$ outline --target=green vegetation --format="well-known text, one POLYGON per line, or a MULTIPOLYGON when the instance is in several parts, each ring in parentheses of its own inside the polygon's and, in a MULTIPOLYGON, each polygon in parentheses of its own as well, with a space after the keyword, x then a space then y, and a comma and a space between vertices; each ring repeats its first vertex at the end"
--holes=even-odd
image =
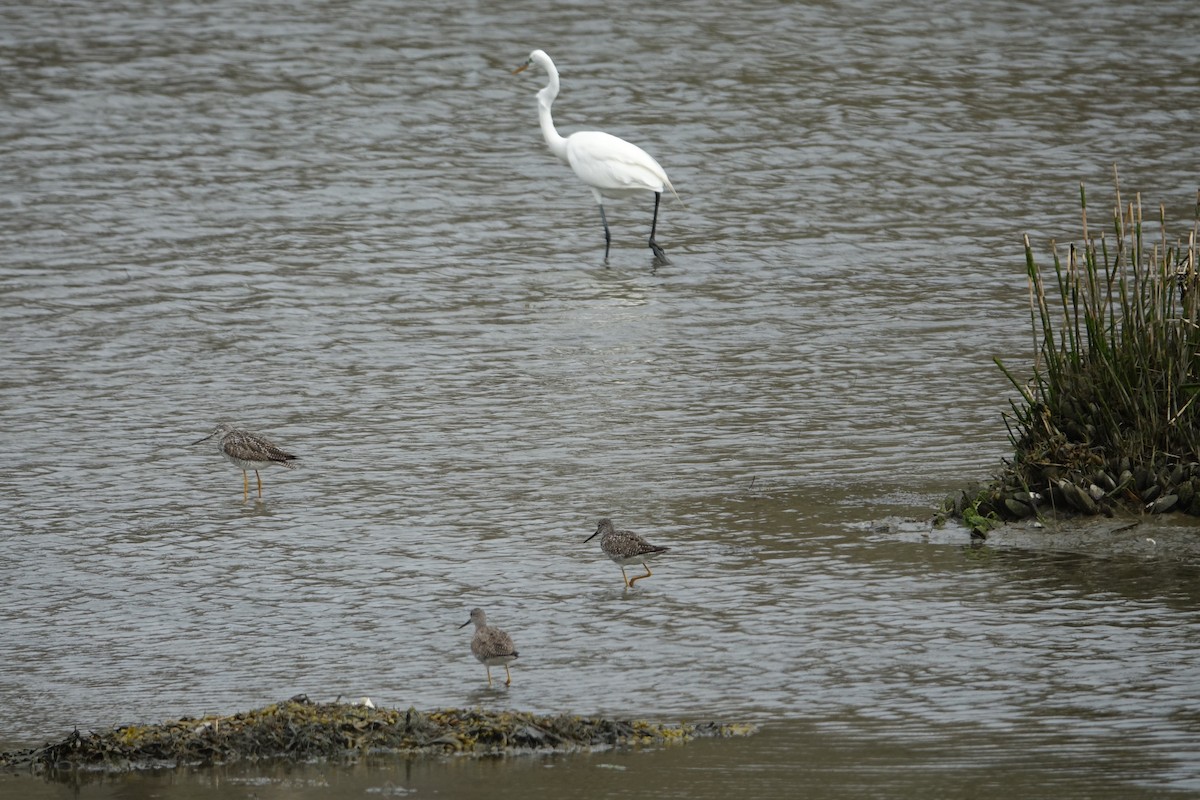
POLYGON ((979 508, 982 499, 977 497, 961 509, 961 517, 964 523, 972 533, 984 537, 988 532, 1003 523, 993 511, 981 512, 979 508))
POLYGON ((1089 227, 1086 192, 1081 184, 1082 244, 1069 246, 1065 255, 1052 243, 1053 272, 1039 265, 1026 235, 1025 250, 1035 354, 1031 379, 1023 380, 997 358, 997 364, 1021 395, 1005 418, 1015 455, 991 485, 962 493, 947 501, 942 513, 973 517, 1011 519, 1064 511, 1111 514, 1121 511, 1183 511, 1200 515, 1200 335, 1200 278, 1197 274, 1197 229, 1200 225, 1200 195, 1195 219, 1184 240, 1169 235, 1165 211, 1160 206, 1157 233, 1146 232, 1140 195, 1125 205, 1114 170, 1115 200, 1111 231, 1096 236, 1089 227))

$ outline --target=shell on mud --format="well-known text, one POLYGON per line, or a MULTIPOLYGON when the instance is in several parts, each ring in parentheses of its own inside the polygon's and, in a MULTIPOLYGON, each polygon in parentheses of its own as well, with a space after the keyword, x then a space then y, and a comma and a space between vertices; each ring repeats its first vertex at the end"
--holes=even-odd
POLYGON ((1073 508, 1078 511, 1089 514, 1097 514, 1097 507, 1095 501, 1088 493, 1069 481, 1063 480, 1058 482, 1057 486, 1067 503, 1073 508))
POLYGON ((1133 475, 1135 486, 1139 491, 1145 493, 1147 489, 1156 483, 1156 477, 1153 471, 1144 465, 1140 465, 1134 469, 1133 475))
POLYGON ((1174 508, 1179 498, 1177 494, 1166 494, 1154 501, 1149 503, 1146 508, 1149 513, 1156 514, 1164 513, 1174 508))
POLYGON ((1004 503, 1005 507, 1014 518, 1021 519, 1032 516, 1035 512, 1033 506, 1014 497, 1009 497, 1004 499, 1004 503))

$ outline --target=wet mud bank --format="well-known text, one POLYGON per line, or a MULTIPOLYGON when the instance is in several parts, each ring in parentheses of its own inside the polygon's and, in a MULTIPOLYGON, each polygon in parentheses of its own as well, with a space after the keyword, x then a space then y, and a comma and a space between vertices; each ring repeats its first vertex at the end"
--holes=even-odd
POLYGON ((333 759, 392 753, 405 754, 494 756, 687 742, 698 737, 744 736, 756 732, 756 725, 741 723, 725 724, 712 722, 663 724, 638 720, 626 721, 565 715, 550 716, 514 711, 494 711, 478 709, 407 710, 374 707, 369 703, 318 703, 301 696, 286 701, 227 716, 186 717, 160 724, 123 726, 104 733, 74 731, 60 741, 29 749, 0 753, 0 766, 9 772, 24 769, 37 773, 84 770, 112 772, 184 766, 206 766, 244 761, 333 759))
POLYGON ((1030 465, 1027 459, 1023 469, 1009 468, 988 485, 970 485, 947 498, 941 514, 961 519, 973 529, 982 528, 985 534, 990 527, 985 522, 1017 521, 1046 517, 1064 519, 1100 516, 1115 518, 1174 512, 1200 518, 1200 462, 1131 465, 1129 457, 1117 457, 1105 461, 1092 453, 1073 459, 1064 457, 1052 464, 1030 465))

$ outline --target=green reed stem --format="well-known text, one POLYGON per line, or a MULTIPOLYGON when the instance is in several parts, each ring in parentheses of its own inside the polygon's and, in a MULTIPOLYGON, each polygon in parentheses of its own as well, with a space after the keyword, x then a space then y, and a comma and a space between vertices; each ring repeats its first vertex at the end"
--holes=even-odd
POLYGON ((1020 463, 1023 456, 1052 452, 1053 446, 1083 446, 1083 452, 1155 462, 1165 458, 1195 460, 1200 452, 1200 403, 1194 402, 1200 393, 1200 282, 1197 275, 1197 234, 1200 229, 1200 191, 1197 195, 1196 218, 1186 242, 1173 240, 1168 231, 1165 207, 1159 206, 1160 235, 1152 245, 1145 234, 1141 195, 1123 205, 1118 174, 1114 166, 1113 242, 1090 236, 1086 188, 1080 184, 1082 245, 1071 244, 1063 261, 1056 245, 1051 243, 1053 282, 1038 263, 1027 235, 1024 241, 1035 357, 1030 380, 1022 381, 997 358, 996 363, 1022 397, 1004 417, 1020 463))

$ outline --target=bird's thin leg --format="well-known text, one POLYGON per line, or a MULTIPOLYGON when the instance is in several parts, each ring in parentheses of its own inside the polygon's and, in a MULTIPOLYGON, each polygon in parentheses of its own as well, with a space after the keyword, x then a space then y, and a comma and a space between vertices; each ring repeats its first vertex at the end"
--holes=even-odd
POLYGON ((619 565, 620 569, 621 569, 625 585, 627 588, 631 585, 628 578, 622 565, 619 565))
POLYGON ((512 681, 511 678, 511 674, 509 668, 507 664, 505 664, 506 674, 507 678, 506 679, 506 686, 510 686, 512 681))
POLYGON ((603 204, 599 204, 599 209, 604 229, 606 245, 605 254, 604 256, 606 263, 608 259, 611 240, 610 231, 607 222, 603 204))
POLYGON ((629 581, 629 586, 632 588, 635 582, 642 579, 652 576, 652 572, 646 563, 643 563, 642 565, 646 571, 645 575, 637 576, 629 581))
POLYGON ((490 673, 490 666, 485 664, 485 669, 487 673, 487 684, 489 688, 492 686, 492 679, 490 673))
POLYGON ((246 470, 243 470, 244 482, 244 503, 248 498, 248 474, 246 470))
POLYGON ((263 494, 262 489, 262 484, 261 477, 258 471, 255 469, 258 486, 258 496, 261 500, 263 494))
POLYGON ((661 197, 661 193, 656 191, 654 214, 652 221, 652 227, 649 240, 649 247, 652 251, 657 261, 663 264, 671 264, 665 253, 662 247, 658 245, 655 238, 657 219, 661 197))

